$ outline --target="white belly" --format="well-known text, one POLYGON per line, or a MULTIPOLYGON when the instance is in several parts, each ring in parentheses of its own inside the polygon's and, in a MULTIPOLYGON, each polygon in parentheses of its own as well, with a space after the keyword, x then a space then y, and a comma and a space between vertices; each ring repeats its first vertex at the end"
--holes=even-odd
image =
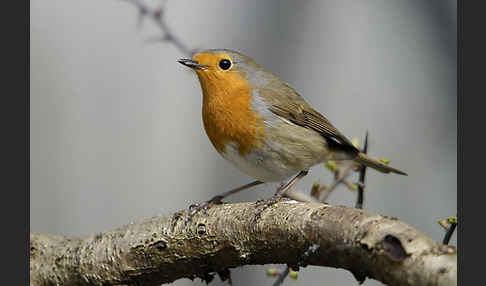
POLYGON ((287 179, 301 171, 307 171, 313 166, 331 159, 350 159, 346 153, 332 152, 328 149, 326 141, 321 135, 314 131, 291 123, 273 114, 267 114, 267 119, 265 122, 265 136, 260 143, 258 147, 253 148, 249 154, 242 156, 238 151, 238 144, 235 142, 227 143, 225 152, 221 154, 224 158, 233 163, 238 169, 257 180, 264 182, 280 182, 287 179))
POLYGON ((298 173, 300 170, 284 164, 273 156, 269 152, 259 148, 256 148, 246 155, 245 156, 241 156, 235 143, 230 143, 226 145, 226 151, 220 155, 232 163, 241 171, 257 180, 264 182, 280 182, 298 173))

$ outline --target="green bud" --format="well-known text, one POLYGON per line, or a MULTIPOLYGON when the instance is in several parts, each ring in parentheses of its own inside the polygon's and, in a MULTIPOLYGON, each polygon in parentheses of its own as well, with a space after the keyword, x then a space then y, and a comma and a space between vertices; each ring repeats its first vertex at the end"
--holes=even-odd
POLYGON ((279 270, 274 268, 271 268, 266 270, 266 275, 271 277, 275 277, 275 276, 279 275, 280 271, 279 270))
POLYGON ((383 157, 383 158, 378 159, 383 163, 388 165, 390 162, 391 161, 387 158, 383 157))
POLYGON ((325 167, 331 171, 334 172, 338 171, 338 166, 336 162, 332 160, 330 160, 326 162, 325 167))
POLYGON ((448 218, 447 221, 449 224, 457 224, 457 218, 456 216, 452 216, 448 218))
POLYGON ((290 269, 289 276, 289 277, 295 280, 299 279, 298 278, 298 272, 291 270, 290 269))
POLYGON ((442 219, 441 218, 438 222, 438 224, 442 226, 443 228, 447 229, 448 225, 448 222, 446 220, 442 219))
POLYGON ((347 184, 347 186, 350 190, 357 191, 358 189, 358 188, 357 184, 356 184, 351 183, 347 184))

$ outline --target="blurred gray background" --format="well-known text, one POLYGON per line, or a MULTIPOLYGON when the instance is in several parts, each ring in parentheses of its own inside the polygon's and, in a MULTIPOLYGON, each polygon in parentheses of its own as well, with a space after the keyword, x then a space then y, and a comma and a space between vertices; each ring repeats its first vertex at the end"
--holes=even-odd
MULTIPOLYGON (((115 0, 44 0, 31 2, 31 140, 30 144, 31 160, 31 231, 76 236, 92 234, 156 215, 176 211, 252 180, 219 157, 204 133, 201 117, 201 90, 195 74, 176 62, 183 54, 168 43, 147 43, 149 37, 161 34, 149 21, 137 29, 137 14, 134 6, 115 0)), ((441 218, 456 214, 456 126, 456 1, 433 0, 308 1, 235 1, 213 0, 199 1, 180 0, 167 2, 166 19, 172 30, 193 48, 231 48, 245 53, 295 87, 315 108, 323 113, 348 137, 362 140, 367 129, 370 134, 369 154, 378 157, 389 157, 392 165, 408 172, 408 177, 386 175, 373 171, 367 173, 365 208, 382 214, 397 217, 437 240, 442 240, 444 231, 436 222, 441 218)), ((358 285, 350 273, 343 270, 308 267, 301 270, 297 281, 287 278, 285 285, 358 285)), ((268 265, 242 267, 232 271, 234 285, 270 285, 274 281, 263 274, 268 265)), ((272 196, 275 185, 266 185, 232 197, 229 201, 252 201, 272 196)), ((318 164, 298 187, 308 192, 313 182, 330 183, 333 177, 318 164)), ((331 204, 354 205, 356 194, 341 186, 330 198, 331 204)), ((200 282, 182 279, 173 285, 204 285, 200 282)), ((368 279, 363 285, 382 285, 368 279)), ((213 285, 223 284, 217 278, 213 285)), ((456 245, 455 234, 450 244, 456 245)))

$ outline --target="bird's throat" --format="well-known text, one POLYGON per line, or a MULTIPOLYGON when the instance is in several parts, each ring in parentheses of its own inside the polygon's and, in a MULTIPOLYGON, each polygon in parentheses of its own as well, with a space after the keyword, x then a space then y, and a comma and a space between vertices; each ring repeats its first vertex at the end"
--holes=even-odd
POLYGON ((218 152, 223 153, 226 151, 226 144, 231 143, 235 143, 239 153, 243 156, 247 155, 256 147, 257 147, 264 136, 264 126, 263 119, 258 113, 253 110, 251 105, 252 101, 251 88, 246 80, 237 73, 228 73, 224 75, 213 73, 202 72, 198 74, 203 94, 203 104, 202 113, 205 130, 211 142, 218 152))

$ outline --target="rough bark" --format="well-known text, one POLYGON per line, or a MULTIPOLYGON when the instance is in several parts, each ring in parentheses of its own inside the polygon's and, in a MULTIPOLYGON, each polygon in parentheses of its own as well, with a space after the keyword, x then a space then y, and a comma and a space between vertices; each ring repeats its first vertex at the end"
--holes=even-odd
POLYGON ((288 200, 277 203, 263 212, 260 220, 255 223, 254 218, 259 206, 254 203, 225 204, 212 207, 205 213, 197 214, 188 225, 184 227, 185 210, 169 216, 161 216, 121 227, 112 231, 82 238, 75 238, 38 234, 30 234, 30 265, 31 285, 157 285, 171 282, 183 277, 210 280, 214 273, 226 274, 229 268, 252 264, 287 264, 294 268, 309 265, 343 268, 352 272, 359 282, 368 277, 379 280, 388 285, 457 285, 457 259, 456 248, 438 243, 397 219, 349 207, 312 203, 304 203, 288 200))

